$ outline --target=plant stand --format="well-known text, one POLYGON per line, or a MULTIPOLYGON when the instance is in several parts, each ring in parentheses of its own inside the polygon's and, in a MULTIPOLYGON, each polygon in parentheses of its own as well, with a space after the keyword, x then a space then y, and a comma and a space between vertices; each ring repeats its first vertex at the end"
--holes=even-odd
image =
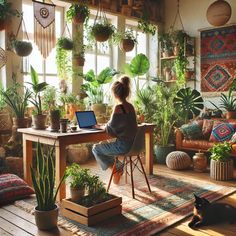
POLYGON ((83 206, 71 201, 71 199, 63 199, 61 204, 61 208, 60 210, 63 216, 64 216, 72 220, 74 220, 82 224, 89 226, 93 225, 97 223, 113 216, 121 214, 122 210, 122 205, 121 207, 122 199, 121 197, 112 196, 115 197, 105 202, 103 202, 87 208, 87 207, 83 206))
POLYGON ((217 161, 213 160, 211 160, 210 165, 210 177, 215 180, 224 181, 229 180, 233 178, 233 168, 234 168, 233 164, 233 160, 231 159, 230 161, 224 162, 217 161))

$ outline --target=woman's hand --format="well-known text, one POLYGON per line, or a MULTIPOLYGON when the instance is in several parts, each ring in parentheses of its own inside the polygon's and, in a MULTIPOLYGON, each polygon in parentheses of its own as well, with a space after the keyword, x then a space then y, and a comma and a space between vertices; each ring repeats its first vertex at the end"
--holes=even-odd
POLYGON ((97 124, 92 127, 94 128, 104 130, 105 130, 105 125, 103 124, 97 124))

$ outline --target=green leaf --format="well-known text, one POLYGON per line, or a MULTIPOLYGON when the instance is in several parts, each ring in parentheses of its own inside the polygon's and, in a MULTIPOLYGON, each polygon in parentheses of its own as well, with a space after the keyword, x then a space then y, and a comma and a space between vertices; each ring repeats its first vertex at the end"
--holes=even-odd
POLYGON ((104 69, 100 72, 100 73, 97 78, 97 80, 99 84, 103 84, 111 82, 114 75, 118 74, 119 73, 115 70, 108 67, 104 69))
POLYGON ((31 66, 30 65, 31 73, 31 80, 33 85, 37 85, 39 82, 38 74, 37 73, 33 67, 31 66))
POLYGON ((143 54, 139 54, 133 58, 130 64, 130 68, 131 72, 137 76, 140 76, 146 74, 148 71, 150 66, 149 59, 143 54))

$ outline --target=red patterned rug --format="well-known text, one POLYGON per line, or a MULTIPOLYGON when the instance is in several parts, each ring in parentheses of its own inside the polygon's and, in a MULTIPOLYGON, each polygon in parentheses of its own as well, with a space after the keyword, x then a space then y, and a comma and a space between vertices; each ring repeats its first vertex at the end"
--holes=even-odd
MULTIPOLYGON (((147 189, 146 184, 142 181, 135 182, 136 190, 135 188, 136 199, 131 199, 131 189, 129 185, 124 185, 118 186, 112 185, 110 193, 114 194, 118 196, 122 196, 122 202, 123 214, 119 216, 114 217, 102 222, 95 226, 91 227, 84 226, 76 222, 60 217, 59 226, 72 231, 76 235, 121 236, 135 235, 136 236, 144 236, 153 235, 157 233, 192 214, 193 203, 193 193, 205 197, 211 202, 219 199, 229 194, 233 193, 236 189, 232 187, 226 187, 215 184, 210 184, 205 182, 192 179, 187 180, 179 177, 175 177, 158 175, 154 175, 149 178, 152 193, 149 193, 147 189)), ((31 198, 31 200, 23 200, 33 205, 34 205, 31 198)), ((21 206, 21 200, 16 204, 21 206)))
POLYGON ((201 91, 206 92, 227 91, 230 85, 235 77, 236 63, 236 48, 235 44, 236 38, 236 25, 230 26, 205 30, 201 32, 201 91))

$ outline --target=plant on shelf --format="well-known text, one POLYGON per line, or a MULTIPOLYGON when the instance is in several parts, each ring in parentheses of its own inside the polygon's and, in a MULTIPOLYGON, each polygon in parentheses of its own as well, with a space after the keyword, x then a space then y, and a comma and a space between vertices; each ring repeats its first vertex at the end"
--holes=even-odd
POLYGON ((164 34, 159 34, 158 39, 159 40, 162 54, 162 57, 169 57, 173 55, 173 44, 169 33, 162 33, 164 34))
POLYGON ((113 36, 113 41, 115 44, 119 44, 121 50, 125 52, 129 52, 129 51, 133 50, 134 46, 138 43, 132 29, 128 29, 124 32, 121 32, 117 31, 113 36))
POLYGON ((89 178, 90 178, 90 174, 89 169, 85 169, 81 168, 79 164, 75 163, 73 163, 73 164, 67 167, 66 170, 65 175, 69 180, 71 196, 71 200, 75 202, 77 202, 80 198, 84 196, 85 192, 85 189, 88 184, 89 178))
POLYGON ((210 177, 216 180, 228 180, 233 178, 233 169, 234 169, 233 165, 233 161, 230 156, 232 149, 232 143, 228 142, 223 142, 219 143, 215 143, 209 150, 211 154, 210 157, 211 160, 210 165, 210 177))
POLYGON ((174 32, 173 30, 171 34, 170 32, 170 37, 172 41, 173 47, 173 51, 175 56, 179 54, 180 48, 184 48, 182 49, 186 50, 184 49, 187 36, 186 32, 183 30, 175 30, 174 32))
POLYGON ((202 97, 200 93, 196 90, 189 87, 185 88, 181 88, 177 93, 176 96, 173 101, 174 102, 174 106, 176 107, 179 114, 183 119, 184 123, 187 123, 190 118, 191 120, 194 116, 198 116, 201 112, 204 107, 204 102, 202 97))
POLYGON ((9 23, 10 16, 11 17, 17 15, 19 15, 17 11, 12 9, 12 3, 11 3, 7 0, 2 0, 0 3, 0 31, 6 29, 6 28, 9 23))
POLYGON ((48 85, 46 82, 41 82, 40 84, 39 80, 38 75, 34 68, 31 65, 31 82, 27 82, 32 86, 32 95, 30 99, 30 101, 34 106, 34 115, 32 115, 33 123, 33 128, 38 129, 44 129, 46 128, 45 124, 46 120, 46 115, 43 114, 42 104, 41 93, 42 92, 45 90, 48 85))
POLYGON ((54 192, 55 182, 55 169, 53 157, 55 146, 49 150, 44 151, 42 145, 38 141, 36 149, 36 166, 35 170, 31 165, 31 173, 32 183, 34 188, 37 201, 37 205, 35 208, 35 219, 37 227, 42 230, 48 230, 53 228, 57 226, 58 211, 58 207, 55 202, 59 189, 61 185, 64 180, 64 176, 60 181, 54 192))
POLYGON ((156 32, 157 28, 156 25, 152 24, 149 20, 142 18, 142 19, 138 21, 138 29, 142 30, 143 33, 150 34, 154 36, 156 32))
POLYGON ((66 14, 67 21, 69 22, 73 21, 74 24, 78 24, 83 23, 85 22, 85 26, 86 25, 89 18, 90 11, 88 7, 85 3, 80 3, 78 4, 72 4, 67 11, 66 14))

